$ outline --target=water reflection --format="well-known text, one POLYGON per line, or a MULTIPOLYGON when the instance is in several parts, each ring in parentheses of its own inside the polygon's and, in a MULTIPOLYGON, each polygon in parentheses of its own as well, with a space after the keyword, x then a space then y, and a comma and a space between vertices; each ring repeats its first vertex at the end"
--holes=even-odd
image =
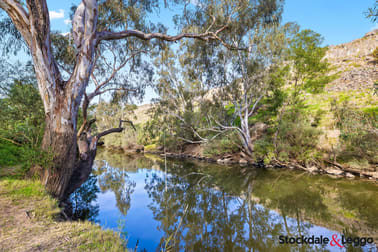
MULTIPOLYGON (((177 251, 181 250, 190 251, 275 251, 279 249, 289 250, 289 247, 282 246, 277 238, 280 235, 298 236, 302 235, 307 236, 312 225, 302 221, 298 208, 291 206, 290 202, 282 207, 290 206, 286 212, 288 216, 292 210, 297 218, 295 221, 263 207, 254 199, 253 190, 257 183, 257 170, 251 172, 244 177, 240 176, 237 185, 243 185, 228 187, 226 182, 230 178, 229 174, 215 173, 217 174, 202 173, 194 166, 179 167, 174 165, 167 168, 170 174, 166 181, 156 173, 146 179, 146 190, 153 201, 149 206, 153 213, 155 219, 160 222, 158 228, 165 233, 160 240, 159 247, 164 250, 167 248, 177 251)), ((301 251, 316 251, 312 248, 303 246, 301 251)), ((230 173, 236 173, 236 169, 230 173)))
POLYGON ((115 196, 117 204, 116 205, 118 209, 123 215, 127 215, 127 211, 128 211, 130 207, 131 195, 133 193, 136 183, 130 179, 125 169, 124 168, 118 169, 113 169, 106 161, 102 161, 102 164, 95 172, 98 178, 98 183, 100 187, 102 192, 105 193, 109 191, 113 192, 115 196))
MULTIPOLYGON (((110 154, 103 152, 98 157, 96 174, 100 191, 98 195, 99 212, 98 219, 102 226, 117 229, 117 221, 125 220, 124 232, 128 233, 128 246, 133 249, 138 243, 138 250, 159 251, 341 251, 330 245, 306 245, 280 244, 279 235, 296 237, 303 236, 321 235, 331 238, 333 234, 364 237, 373 237, 376 242, 378 238, 377 208, 378 204, 378 192, 376 184, 365 182, 332 179, 324 176, 313 176, 291 171, 269 171, 251 168, 242 172, 239 167, 232 168, 201 163, 191 163, 174 160, 168 161, 166 168, 163 160, 156 156, 144 157, 130 157, 119 154, 110 154)), ((344 251, 369 251, 369 247, 358 248, 349 245, 344 251)))
POLYGON ((97 178, 95 175, 91 175, 85 183, 73 193, 71 195, 69 201, 71 205, 72 209, 71 218, 74 220, 88 220, 96 222, 97 221, 97 217, 99 213, 99 205, 100 204, 96 203, 97 195, 100 191, 97 185, 97 178))

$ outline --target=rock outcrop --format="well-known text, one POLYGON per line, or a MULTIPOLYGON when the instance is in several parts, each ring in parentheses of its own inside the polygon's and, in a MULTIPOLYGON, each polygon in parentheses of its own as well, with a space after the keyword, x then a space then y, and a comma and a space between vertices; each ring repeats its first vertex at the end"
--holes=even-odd
POLYGON ((378 79, 378 64, 372 55, 373 51, 378 47, 378 29, 372 30, 374 31, 369 32, 363 37, 350 42, 334 46, 330 46, 326 56, 327 59, 335 69, 331 74, 337 74, 339 77, 327 85, 326 89, 330 91, 362 90, 374 89, 374 84, 378 79))

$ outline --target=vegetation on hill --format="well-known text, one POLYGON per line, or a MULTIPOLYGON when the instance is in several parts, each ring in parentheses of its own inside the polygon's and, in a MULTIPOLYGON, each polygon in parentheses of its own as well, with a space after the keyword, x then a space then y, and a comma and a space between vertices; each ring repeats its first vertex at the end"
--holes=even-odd
MULTIPOLYGON (((337 68, 343 69, 344 73, 353 73, 354 69, 361 69, 361 66, 352 66, 348 69, 344 69, 343 61, 345 53, 341 53, 342 46, 320 47, 322 39, 320 35, 308 30, 297 32, 290 31, 286 46, 280 56, 285 58, 285 67, 276 69, 269 78, 276 83, 268 87, 256 106, 256 111, 248 117, 248 122, 253 151, 249 157, 254 161, 263 160, 266 164, 276 161, 283 163, 295 162, 304 165, 328 166, 330 162, 355 169, 364 169, 373 171, 377 163, 377 122, 378 100, 373 83, 374 76, 361 75, 367 83, 357 78, 353 86, 334 90, 333 86, 342 87, 343 79, 337 68)), ((166 150, 172 152, 185 152, 191 146, 201 145, 200 151, 194 154, 212 157, 218 157, 233 153, 246 152, 238 131, 242 121, 239 117, 232 99, 232 92, 240 92, 239 85, 233 86, 227 83, 223 86, 213 87, 192 79, 190 66, 181 65, 182 77, 173 77, 181 72, 172 60, 170 63, 157 62, 162 68, 161 80, 157 89, 160 95, 159 100, 147 109, 136 108, 128 118, 137 121, 137 131, 127 130, 119 137, 111 137, 104 139, 107 146, 128 148, 134 144, 144 144, 147 151, 156 151, 159 146, 165 146, 166 150)), ((370 62, 370 57, 375 55, 371 42, 378 35, 373 31, 374 37, 369 33, 363 38, 352 43, 361 46, 363 54, 359 56, 348 55, 360 63, 360 57, 365 57, 367 70, 377 62, 370 62)), ((117 115, 115 119, 128 112, 121 109, 112 109, 117 115)), ((163 55, 161 59, 172 59, 163 55)), ((346 79, 345 85, 349 85, 346 79)))

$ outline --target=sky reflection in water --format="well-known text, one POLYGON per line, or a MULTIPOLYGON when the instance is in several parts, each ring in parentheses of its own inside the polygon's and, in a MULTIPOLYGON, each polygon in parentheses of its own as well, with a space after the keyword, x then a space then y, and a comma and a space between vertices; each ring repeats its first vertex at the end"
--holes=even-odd
MULTIPOLYGON (((138 240, 138 251, 162 251, 259 251, 376 251, 375 245, 362 247, 350 245, 343 249, 333 246, 316 247, 312 245, 280 245, 278 236, 321 236, 331 239, 333 234, 357 237, 373 237, 376 244, 378 240, 378 187, 374 183, 331 178, 324 176, 313 176, 292 171, 275 170, 271 171, 249 168, 227 167, 210 164, 185 162, 170 159, 167 163, 167 177, 163 160, 156 156, 142 157, 130 157, 120 154, 104 152, 99 153, 92 182, 88 181, 81 189, 85 197, 92 199, 86 202, 78 200, 75 209, 80 213, 86 213, 81 217, 79 213, 77 218, 88 218, 97 222, 104 227, 122 231, 128 241, 128 247, 134 249, 138 240), (87 197, 92 193, 93 197, 87 197)), ((76 192, 72 197, 81 198, 76 192)))

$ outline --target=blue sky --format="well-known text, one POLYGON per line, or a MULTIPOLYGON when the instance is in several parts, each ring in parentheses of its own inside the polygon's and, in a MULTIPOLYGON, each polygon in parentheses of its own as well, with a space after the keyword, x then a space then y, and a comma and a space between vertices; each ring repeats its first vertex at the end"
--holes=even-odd
MULTIPOLYGON (((296 22, 300 25, 302 29, 311 29, 319 33, 325 38, 324 45, 333 45, 348 42, 361 37, 374 28, 378 28, 377 24, 374 24, 364 16, 364 12, 370 7, 374 5, 375 0, 286 0, 285 3, 283 17, 283 22, 296 22)), ((50 13, 51 25, 53 30, 58 30, 62 32, 69 32, 71 25, 69 22, 69 9, 72 4, 79 4, 80 0, 63 1, 51 0, 47 0, 50 13)), ((173 12, 163 10, 159 15, 155 15, 153 18, 168 26, 172 26, 171 17, 173 12)), ((143 103, 148 103, 152 97, 157 97, 151 88, 146 90, 146 95, 143 103)), ((174 34, 174 30, 168 30, 169 33, 174 34)), ((176 13, 181 10, 175 10, 176 13)))
POLYGON ((347 42, 362 37, 366 32, 371 31, 373 27, 378 28, 377 24, 373 24, 370 20, 366 19, 363 13, 370 7, 373 7, 375 0, 286 0, 283 18, 283 22, 295 21, 303 28, 311 29, 319 33, 324 36, 326 45, 333 45, 347 42))
MULTIPOLYGON (((378 28, 377 24, 373 24, 370 20, 366 19, 363 13, 370 7, 374 5, 375 0, 286 0, 284 8, 283 19, 284 22, 295 21, 304 29, 311 29, 321 34, 325 39, 325 45, 340 44, 362 37, 365 33, 373 29, 373 27, 378 28)), ((67 1, 48 0, 49 10, 55 12, 53 16, 57 17, 51 20, 52 29, 59 30, 63 32, 69 31, 70 25, 67 21, 69 20, 69 9, 72 3, 79 4, 80 0, 67 1)), ((155 18, 167 25, 171 24, 170 18, 166 18, 171 16, 169 12, 165 11, 155 18)))

